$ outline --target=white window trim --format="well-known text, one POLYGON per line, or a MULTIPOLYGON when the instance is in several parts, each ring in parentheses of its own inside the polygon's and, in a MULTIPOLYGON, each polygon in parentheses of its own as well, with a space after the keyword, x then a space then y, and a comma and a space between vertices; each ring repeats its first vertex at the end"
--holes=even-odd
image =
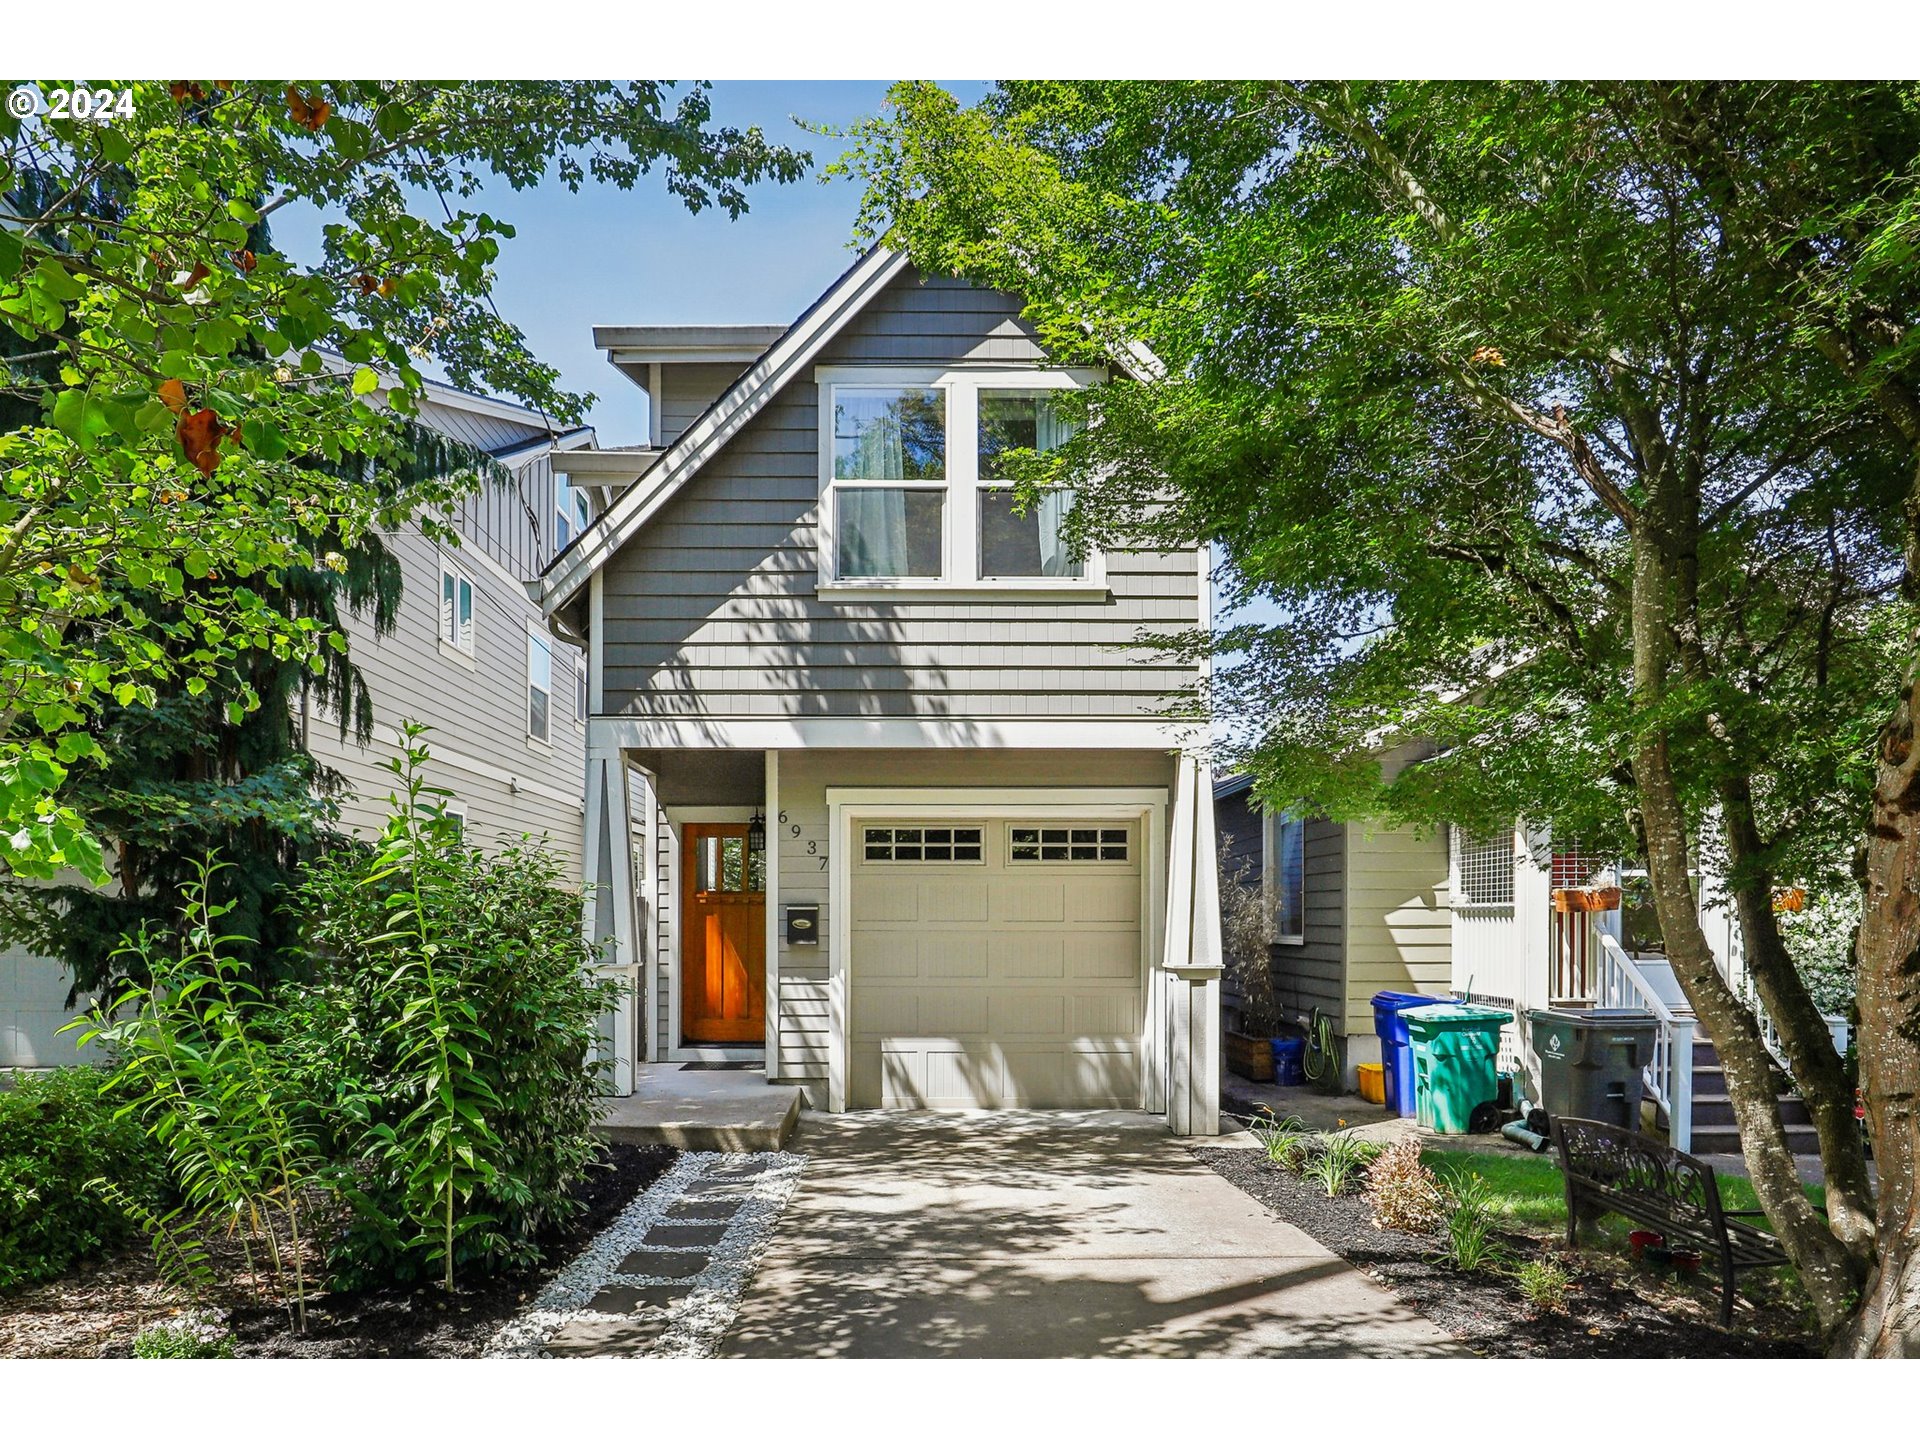
POLYGON ((1086 575, 1079 577, 982 577, 979 573, 979 491, 1006 487, 982 485, 978 472, 978 397, 980 390, 1054 390, 1088 388, 1106 379, 1100 370, 1055 368, 819 366, 813 372, 818 391, 819 511, 816 593, 832 600, 889 600, 921 597, 937 600, 1103 600, 1109 597, 1105 557, 1097 548, 1086 556, 1086 575), (836 386, 911 387, 942 390, 946 398, 946 472, 943 482, 843 482, 833 478, 833 392, 836 386), (938 490, 944 494, 941 577, 838 577, 836 489, 895 488, 938 490))
POLYGON ((1306 819, 1286 811, 1263 814, 1262 833, 1262 849, 1263 903, 1272 931, 1272 944, 1303 947, 1306 943, 1305 918, 1308 882, 1305 864, 1306 819), (1302 867, 1300 891, 1301 903, 1301 934, 1294 936, 1280 934, 1278 923, 1280 888, 1279 868, 1281 849, 1278 834, 1279 826, 1294 822, 1302 828, 1302 867))
POLYGON ((529 623, 526 628, 527 644, 525 679, 523 690, 523 717, 526 741, 530 747, 543 751, 550 751, 553 741, 554 719, 553 672, 553 640, 545 631, 529 623), (535 735, 532 729, 533 709, 533 693, 536 688, 543 688, 547 697, 547 735, 543 738, 535 735), (544 646, 548 657, 548 675, 546 687, 536 687, 533 676, 533 660, 532 647, 536 644, 544 646))
POLYGON ((556 555, 577 539, 593 521, 591 502, 585 491, 574 486, 565 471, 553 470, 552 516, 555 522, 553 551, 556 555), (586 509, 584 520, 579 514, 576 502, 584 502, 586 509), (561 539, 564 528, 565 539, 561 539))
POLYGON ((467 572, 443 555, 439 562, 439 576, 436 587, 435 615, 438 644, 441 654, 473 669, 476 661, 478 617, 478 587, 467 572), (445 604, 446 583, 450 576, 455 582, 453 623, 458 634, 458 608, 459 586, 466 585, 469 597, 470 617, 463 644, 449 640, 442 608, 445 604))

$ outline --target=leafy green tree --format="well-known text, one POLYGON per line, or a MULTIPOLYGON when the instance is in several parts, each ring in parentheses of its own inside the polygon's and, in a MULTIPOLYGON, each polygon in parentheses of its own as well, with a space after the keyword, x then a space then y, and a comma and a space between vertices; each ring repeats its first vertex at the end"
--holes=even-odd
POLYGON ((58 790, 76 762, 109 760, 88 725, 106 705, 153 705, 164 684, 201 697, 228 676, 241 682, 224 706, 233 723, 264 702, 243 661, 258 654, 324 674, 323 644, 344 645, 321 617, 265 598, 288 570, 321 571, 371 530, 433 517, 472 480, 454 475, 393 495, 379 473, 406 444, 402 423, 415 410, 423 363, 438 362, 457 383, 515 395, 563 422, 583 410, 491 305, 492 265, 512 228, 462 204, 486 182, 523 188, 552 173, 574 189, 590 180, 628 188, 658 166, 669 191, 690 207, 743 212, 751 182, 797 179, 808 159, 749 130, 712 125, 706 89, 647 82, 189 82, 131 84, 132 115, 104 122, 0 116, 0 319, 12 330, 5 390, 34 409, 32 421, 0 435, 0 830, 8 870, 42 878, 72 867, 98 883, 107 876, 97 838, 58 790), (323 258, 307 266, 257 244, 261 223, 295 199, 327 213, 323 258))
MULTIPOLYGON (((1166 367, 1159 379, 1089 392, 1090 423, 1061 451, 1029 461, 1026 484, 1078 487, 1077 534, 1109 544, 1220 541, 1246 590, 1277 601, 1279 622, 1228 628, 1216 704, 1258 717, 1253 762, 1270 799, 1490 829, 1519 814, 1553 823, 1556 835, 1641 855, 1674 970, 1721 1055, 1755 1186, 1828 1327, 1844 1326, 1887 1234, 1884 1167, 1879 1230, 1844 1073, 1772 913, 1776 877, 1831 876, 1866 815, 1869 746, 1911 622, 1897 594, 1907 458, 1867 393, 1817 350, 1778 286, 1756 285, 1776 237, 1737 214, 1675 130, 1673 89, 1641 85, 1012 84, 966 111, 931 86, 896 89, 894 115, 862 133, 869 233, 889 233, 929 269, 960 272, 1030 297, 1029 314, 1055 349, 1093 359, 1144 341, 1166 367), (1727 865, 1753 974, 1816 1117, 1829 1179, 1830 1219, 1810 1209, 1797 1181, 1755 1015, 1722 976, 1703 933, 1688 872, 1715 850, 1727 865), (1441 754, 1387 782, 1373 757, 1380 735, 1430 736, 1441 754)), ((1913 108, 1896 86, 1834 90, 1829 111, 1913 108)), ((1879 155, 1883 180, 1906 162, 1879 155)))

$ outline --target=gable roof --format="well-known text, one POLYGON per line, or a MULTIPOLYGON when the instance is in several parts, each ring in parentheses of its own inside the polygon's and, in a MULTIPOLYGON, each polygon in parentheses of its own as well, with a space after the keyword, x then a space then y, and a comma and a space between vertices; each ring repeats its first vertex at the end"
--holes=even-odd
MULTIPOLYGON (((550 563, 539 581, 539 600, 550 617, 578 597, 593 576, 756 415, 789 384, 910 264, 905 253, 880 243, 863 255, 831 286, 661 454, 638 477, 596 521, 550 563)), ((1114 357, 1116 363, 1139 379, 1157 378, 1165 372, 1156 356, 1136 342, 1114 357)))
POLYGON ((695 473, 778 394, 908 264, 905 254, 879 245, 858 260, 648 468, 569 548, 554 558, 541 578, 542 609, 550 616, 579 594, 597 569, 608 560, 692 478, 695 473))

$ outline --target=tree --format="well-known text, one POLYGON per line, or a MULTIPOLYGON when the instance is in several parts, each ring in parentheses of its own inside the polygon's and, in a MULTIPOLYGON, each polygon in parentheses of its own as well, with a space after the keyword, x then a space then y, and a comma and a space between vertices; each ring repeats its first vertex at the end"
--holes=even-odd
POLYGON ((1920 1355, 1920 965, 1920 749, 1913 741, 1920 708, 1920 643, 1911 608, 1920 597, 1920 266, 1920 86, 1886 84, 1838 87, 1662 87, 1668 141, 1687 159, 1694 181, 1716 197, 1754 259, 1750 281, 1796 323, 1799 344, 1822 357, 1879 414, 1890 441, 1904 456, 1907 478, 1892 507, 1899 517, 1903 593, 1909 605, 1899 638, 1900 677, 1872 748, 1875 770, 1864 858, 1865 909, 1857 943, 1861 1078, 1881 1181, 1875 1263, 1862 1308, 1846 1339, 1853 1354, 1920 1355))
POLYGON ((888 230, 921 262, 1021 292, 1051 345, 1095 358, 1141 340, 1166 364, 1164 379, 1090 392, 1092 419, 1066 448, 1029 466, 1028 484, 1074 484, 1078 534, 1105 542, 1219 540, 1246 586, 1279 602, 1280 623, 1229 629, 1220 699, 1250 699, 1273 717, 1253 758, 1269 801, 1491 828, 1518 813, 1643 856, 1670 959, 1724 1065, 1754 1185, 1827 1327, 1845 1325, 1876 1250, 1873 1198, 1851 1118, 1851 1091, 1772 914, 1774 878, 1824 869, 1865 818, 1864 740, 1895 668, 1902 454, 1864 394, 1802 340, 1802 321, 1753 280, 1769 239, 1733 215, 1674 134, 1668 88, 1631 85, 1255 85, 1009 84, 967 112, 930 86, 896 90, 896 114, 862 132, 870 233, 888 230), (1707 846, 1724 851, 1755 978, 1815 1116, 1828 1173, 1830 1224, 1810 1207, 1797 1181, 1755 1015, 1721 975, 1701 926, 1689 874, 1707 846), (1369 741, 1393 729, 1441 741, 1441 756, 1383 784, 1369 741))
MULTIPOLYGON (((0 880, 0 944, 16 944, 60 962, 78 991, 115 992, 122 983, 149 984, 149 976, 127 970, 147 953, 123 943, 130 933, 173 933, 170 953, 183 952, 189 890, 200 886, 208 903, 222 907, 224 932, 241 945, 237 960, 261 983, 271 983, 297 967, 297 933, 284 903, 300 869, 321 847, 335 814, 339 777, 314 763, 304 739, 315 717, 366 744, 374 727, 371 697, 347 647, 317 646, 324 668, 312 673, 305 661, 250 651, 195 695, 173 680, 157 681, 152 704, 108 702, 89 718, 87 732, 111 762, 80 760, 54 797, 79 815, 108 849, 115 886, 0 880), (226 707, 251 690, 260 706, 231 719, 226 707), (204 857, 215 852, 223 864, 207 872, 204 857)), ((264 605, 320 621, 322 637, 343 636, 346 614, 360 616, 377 637, 392 633, 402 596, 400 568, 380 533, 368 530, 322 571, 287 568, 259 588, 264 605)), ((377 480, 384 494, 436 483, 458 472, 504 475, 484 454, 418 425, 405 425, 405 447, 383 462, 377 480)))
POLYGON ((76 762, 109 760, 86 727, 106 705, 153 705, 163 684, 203 696, 225 676, 243 676, 226 710, 233 723, 263 700, 243 674, 250 655, 325 671, 320 645, 344 645, 319 616, 264 599, 286 571, 322 572, 371 530, 433 515, 472 480, 450 475, 399 496, 383 492, 379 469, 403 449, 425 362, 438 362, 456 382, 512 394, 563 422, 583 409, 491 306, 491 266, 512 230, 481 211, 454 208, 489 180, 522 189, 552 172, 573 189, 591 179, 629 188, 657 165, 683 204, 743 212, 751 182, 797 179, 808 159, 752 130, 713 126, 704 85, 675 98, 663 83, 185 82, 110 87, 131 97, 130 112, 89 120, 0 116, 0 317, 13 331, 5 390, 37 407, 37 420, 0 435, 0 825, 12 873, 45 878, 69 867, 104 881, 98 839, 57 792, 76 762), (257 243, 261 222, 297 198, 330 214, 320 263, 304 266, 257 243))

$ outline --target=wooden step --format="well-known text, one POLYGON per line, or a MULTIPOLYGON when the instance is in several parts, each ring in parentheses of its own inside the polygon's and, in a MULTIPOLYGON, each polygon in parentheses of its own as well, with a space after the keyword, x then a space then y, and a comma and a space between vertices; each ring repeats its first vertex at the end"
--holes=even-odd
MULTIPOLYGON (((1716 1095, 1703 1095, 1697 1088, 1693 1100, 1693 1119, 1696 1131, 1703 1126, 1733 1126, 1735 1121, 1732 1103, 1723 1093, 1716 1095)), ((1812 1128, 1811 1116, 1804 1102, 1798 1096, 1784 1095, 1779 1098, 1782 1118, 1789 1128, 1798 1127, 1812 1128)))
MULTIPOLYGON (((1738 1154, 1741 1150, 1738 1127, 1727 1125, 1695 1125, 1692 1134, 1691 1152, 1695 1154, 1738 1154)), ((1812 1155, 1819 1153, 1818 1138, 1811 1128, 1790 1125, 1787 1130, 1788 1149, 1795 1154, 1812 1155)))

